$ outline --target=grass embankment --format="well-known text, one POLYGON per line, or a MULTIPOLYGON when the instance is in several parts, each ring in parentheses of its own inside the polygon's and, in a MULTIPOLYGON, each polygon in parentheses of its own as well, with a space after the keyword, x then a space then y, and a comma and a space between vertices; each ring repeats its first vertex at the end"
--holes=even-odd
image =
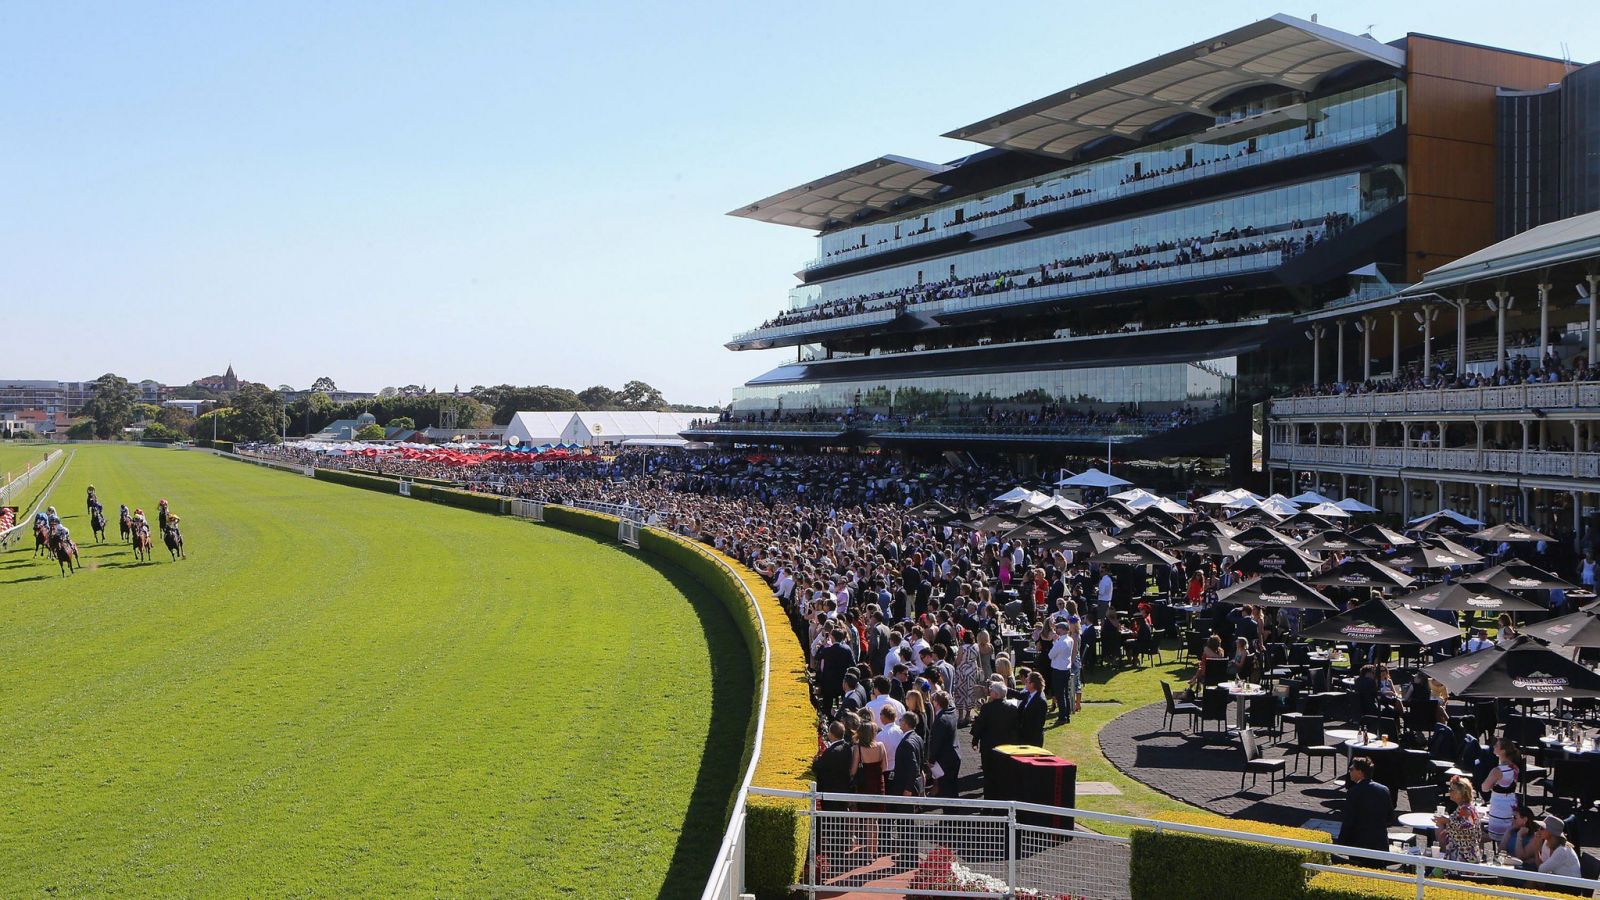
POLYGON ((187 451, 81 446, 52 498, 81 544, 85 570, 68 578, 24 549, 0 556, 0 803, 0 895, 117 893, 145 895, 509 895, 635 897, 697 895, 722 833, 718 821, 734 788, 750 700, 748 655, 726 611, 693 584, 586 537, 482 514, 359 491, 187 451), (157 536, 157 562, 139 565, 116 539, 117 503, 153 510, 162 496, 181 514, 190 559, 171 563, 157 536), (108 508, 112 543, 94 546, 82 500, 91 481, 108 508))

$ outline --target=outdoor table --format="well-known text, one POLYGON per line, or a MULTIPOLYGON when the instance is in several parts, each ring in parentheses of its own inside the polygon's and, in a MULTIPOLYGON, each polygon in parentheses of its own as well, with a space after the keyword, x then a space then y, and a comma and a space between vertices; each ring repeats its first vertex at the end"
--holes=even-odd
POLYGON ((1340 743, 1346 743, 1357 740, 1361 733, 1355 729, 1325 729, 1324 735, 1327 740, 1334 741, 1340 743))
POLYGON ((1547 749, 1559 749, 1570 755, 1600 755, 1600 745, 1591 746, 1586 749, 1578 744, 1564 742, 1559 738, 1552 736, 1544 736, 1539 739, 1540 743, 1547 749))
POLYGON ((1436 830, 1435 813, 1411 812, 1398 815, 1398 823, 1415 830, 1430 831, 1436 830))
POLYGON ((1347 742, 1347 747, 1353 751, 1357 751, 1380 752, 1399 749, 1400 745, 1396 742, 1391 740, 1387 741, 1380 740, 1366 743, 1358 743, 1354 741, 1347 742))
POLYGON ((1234 682, 1228 682, 1223 685, 1235 701, 1237 721, 1237 730, 1242 731, 1246 726, 1246 714, 1245 703, 1249 698, 1264 696, 1268 693, 1258 685, 1250 684, 1239 688, 1234 682))

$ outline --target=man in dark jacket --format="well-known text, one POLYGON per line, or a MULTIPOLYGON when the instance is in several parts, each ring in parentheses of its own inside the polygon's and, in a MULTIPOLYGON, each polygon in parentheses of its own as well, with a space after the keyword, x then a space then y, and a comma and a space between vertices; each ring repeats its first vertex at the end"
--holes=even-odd
POLYGON ((944 797, 957 797, 961 762, 956 743, 958 727, 957 718, 950 696, 945 690, 935 691, 932 699, 935 713, 930 726, 930 737, 927 753, 930 765, 936 765, 939 771, 935 773, 938 795, 944 797))
POLYGON ((1043 747, 1048 702, 1045 696, 1043 678, 1039 672, 1029 673, 1027 681, 1027 689, 1019 704, 1019 743, 1034 746, 1043 747))
POLYGON ((1343 821, 1336 842, 1341 845, 1382 851, 1388 848, 1388 826, 1394 815, 1393 799, 1388 787, 1371 779, 1373 764, 1369 757, 1357 756, 1351 762, 1348 775, 1349 783, 1343 821))
POLYGON ((825 714, 831 714, 835 705, 843 694, 845 671, 856 664, 855 654, 846 640, 846 632, 842 629, 836 629, 831 632, 832 643, 818 650, 816 658, 817 681, 821 699, 821 708, 825 714))
POLYGON ((859 710, 864 707, 868 701, 866 690, 860 685, 860 677, 855 670, 848 670, 845 675, 843 681, 844 690, 841 705, 841 711, 859 710))
POLYGON ((995 747, 1016 742, 1018 733, 1020 714, 1017 701, 1007 699, 1007 690, 1003 683, 991 682, 988 687, 989 699, 982 706, 974 719, 971 729, 972 745, 980 750, 981 765, 985 775, 984 789, 986 798, 993 798, 996 786, 994 773, 998 770, 999 763, 993 752, 995 747))
POLYGON ((924 784, 924 768, 926 760, 926 748, 919 732, 920 718, 916 713, 906 712, 901 715, 898 723, 904 734, 895 752, 895 765, 890 784, 886 786, 887 793, 893 796, 921 796, 925 793, 924 784))
POLYGON ((1429 758, 1437 760, 1456 761, 1461 750, 1460 743, 1450 725, 1447 710, 1441 705, 1436 705, 1435 710, 1435 722, 1429 738, 1428 748, 1429 758))

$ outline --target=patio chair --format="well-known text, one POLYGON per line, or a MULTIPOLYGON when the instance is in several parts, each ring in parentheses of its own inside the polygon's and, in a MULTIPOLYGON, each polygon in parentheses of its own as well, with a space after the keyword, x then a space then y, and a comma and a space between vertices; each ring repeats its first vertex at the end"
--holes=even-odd
POLYGON ((1282 758, 1266 758, 1251 729, 1245 728, 1240 731, 1241 747, 1244 754, 1244 763, 1241 773, 1240 791, 1244 791, 1244 781, 1246 773, 1251 776, 1251 784, 1253 788, 1260 773, 1265 772, 1269 774, 1269 784, 1275 794, 1277 789, 1277 779, 1283 779, 1286 786, 1286 760, 1282 758))
POLYGON ((1200 705, 1190 702, 1177 702, 1174 697, 1172 686, 1167 681, 1161 681, 1161 687, 1163 692, 1165 704, 1165 713, 1164 730, 1170 731, 1176 717, 1182 715, 1188 716, 1190 720, 1190 731, 1195 730, 1196 722, 1202 711, 1200 705))

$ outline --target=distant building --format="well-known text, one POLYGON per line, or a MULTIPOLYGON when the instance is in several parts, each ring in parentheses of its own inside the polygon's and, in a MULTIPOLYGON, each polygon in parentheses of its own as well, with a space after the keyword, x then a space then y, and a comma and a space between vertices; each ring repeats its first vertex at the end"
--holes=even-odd
POLYGON ((68 382, 48 380, 0 380, 0 415, 28 410, 35 410, 50 414, 63 413, 69 416, 76 415, 93 394, 95 382, 91 381, 68 382))
POLYGON ((652 440, 679 441, 679 433, 689 428, 695 421, 706 418, 704 414, 634 411, 547 412, 518 412, 506 428, 505 437, 508 442, 515 437, 519 443, 535 445, 567 443, 590 447, 621 444, 631 440, 652 440))
POLYGON ((194 386, 222 393, 231 393, 237 390, 241 383, 230 364, 224 374, 207 376, 192 382, 194 386))
POLYGON ((211 405, 214 401, 199 399, 170 399, 162 401, 159 406, 180 409, 193 416, 199 416, 203 406, 211 405))
MULTIPOLYGON (((373 392, 338 390, 320 392, 327 395, 333 403, 340 404, 363 400, 374 399, 377 395, 373 392)), ((317 392, 307 389, 305 390, 285 391, 280 393, 286 402, 291 403, 304 399, 317 392)))
POLYGON ((363 428, 369 425, 377 424, 376 417, 370 413, 364 413, 354 419, 341 419, 331 422, 320 431, 309 436, 309 440, 322 441, 347 441, 354 440, 357 433, 363 428))
POLYGON ((1600 210, 1600 62, 1579 68, 1546 87, 1530 91, 1498 90, 1495 122, 1496 238, 1504 239, 1540 225, 1600 210))

